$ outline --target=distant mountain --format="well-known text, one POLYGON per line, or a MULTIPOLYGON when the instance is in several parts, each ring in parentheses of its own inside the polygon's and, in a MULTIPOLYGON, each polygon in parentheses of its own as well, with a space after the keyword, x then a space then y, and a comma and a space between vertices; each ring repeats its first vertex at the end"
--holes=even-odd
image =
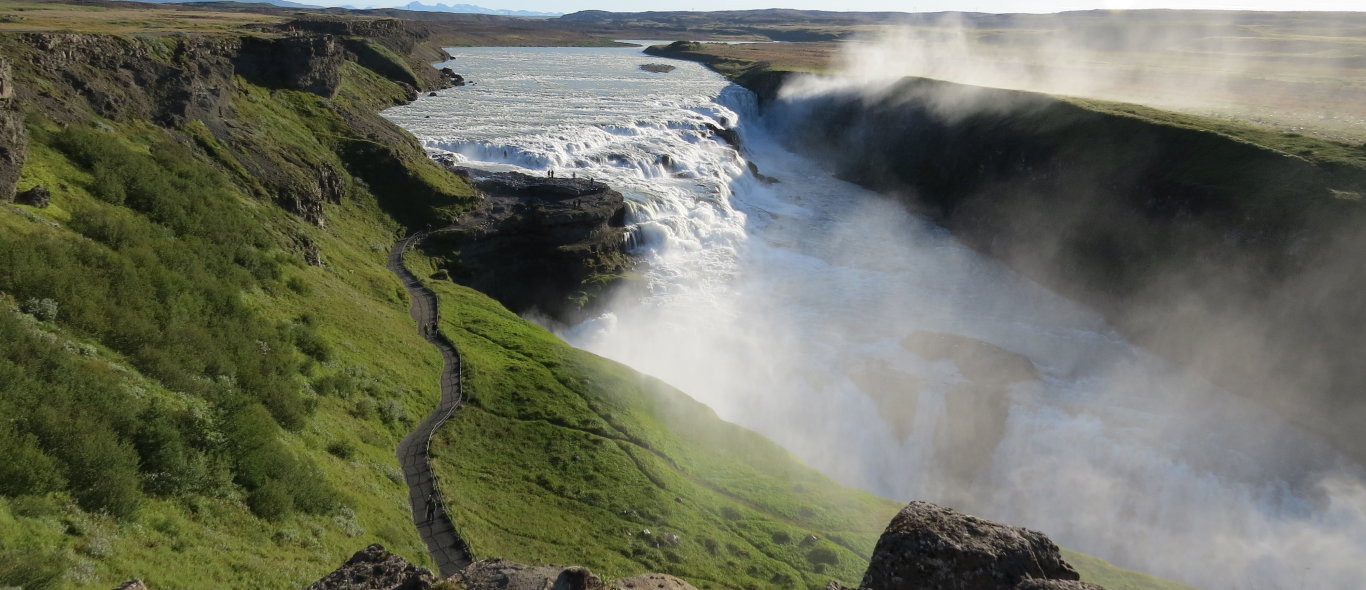
POLYGON ((469 4, 456 4, 452 5, 442 4, 424 4, 414 1, 405 5, 397 6, 398 9, 416 11, 441 12, 475 14, 486 14, 508 16, 537 17, 553 17, 560 16, 564 13, 524 11, 520 10, 492 9, 469 4))

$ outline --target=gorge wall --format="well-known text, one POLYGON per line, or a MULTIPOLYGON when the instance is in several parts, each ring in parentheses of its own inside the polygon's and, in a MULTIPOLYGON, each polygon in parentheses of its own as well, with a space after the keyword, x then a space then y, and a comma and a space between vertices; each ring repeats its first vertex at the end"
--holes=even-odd
MULTIPOLYGON (((383 192, 403 192, 404 201, 437 200, 432 190, 423 190, 410 164, 426 157, 414 138, 380 118, 374 110, 416 98, 417 90, 450 86, 450 82, 422 61, 429 49, 422 45, 420 32, 408 31, 406 23, 392 19, 366 22, 363 31, 349 31, 343 21, 294 21, 264 35, 224 35, 136 37, 75 33, 31 33, 0 38, 0 48, 14 61, 14 78, 31 82, 12 89, 8 79, 0 84, 0 103, 22 104, 30 119, 65 124, 84 122, 93 116, 115 122, 148 121, 165 128, 184 131, 189 139, 210 151, 221 150, 241 168, 234 171, 258 196, 269 198, 316 225, 324 226, 323 203, 338 202, 349 189, 353 173, 383 192), (317 96, 314 109, 341 114, 351 123, 347 129, 313 129, 309 131, 343 138, 338 146, 305 150, 289 143, 319 143, 318 139, 292 136, 283 128, 277 136, 263 136, 239 122, 245 114, 272 116, 266 96, 252 96, 236 80, 264 89, 301 91, 317 96), (365 96, 363 101, 337 100, 347 70, 360 67, 398 83, 401 94, 365 96), (379 33, 377 38, 361 37, 362 33, 379 33)), ((23 142, 7 142, 0 159, 15 166, 0 163, 0 195, 8 194, 24 158, 23 142)), ((24 133, 24 116, 17 107, 1 107, 0 133, 8 137, 24 133)), ((416 224, 415 215, 399 204, 392 214, 416 224)))
POLYGON ((1350 161, 1328 161, 1280 152, 1203 128, 1157 122, 1136 114, 1103 110, 1040 94, 974 87, 924 79, 906 79, 878 91, 800 85, 783 72, 756 71, 736 80, 757 93, 767 118, 792 148, 830 163, 843 178, 897 198, 953 231, 964 242, 996 257, 1052 289, 1097 308, 1131 338, 1167 358, 1185 364, 1221 386, 1262 400, 1299 423, 1316 429, 1359 458, 1366 458, 1366 445, 1350 428, 1366 415, 1359 384, 1366 382, 1365 345, 1356 332, 1366 321, 1366 306, 1358 294, 1366 275, 1357 255, 1366 247, 1366 170, 1350 161))
POLYGON ((12 201, 15 195, 15 188, 24 160, 27 147, 27 133, 20 113, 14 99, 14 87, 11 65, 7 59, 0 57, 0 202, 12 201))

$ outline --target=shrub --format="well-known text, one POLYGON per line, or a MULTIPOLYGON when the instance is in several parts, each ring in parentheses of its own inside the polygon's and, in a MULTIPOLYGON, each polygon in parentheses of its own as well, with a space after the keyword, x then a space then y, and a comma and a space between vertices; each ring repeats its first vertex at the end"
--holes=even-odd
POLYGON ((122 440, 105 425, 88 419, 76 421, 65 442, 56 449, 67 468, 66 475, 73 495, 79 505, 87 511, 104 512, 118 518, 130 517, 141 504, 142 499, 137 456, 131 444, 122 440))
POLYGON ((139 430, 135 436, 134 443, 140 457, 145 490, 154 494, 163 496, 178 493, 187 487, 195 479, 191 451, 187 446, 181 432, 169 417, 157 411, 149 410, 143 414, 139 430))
POLYGON ((282 483, 276 480, 270 480, 248 494, 247 503, 253 513, 262 518, 272 521, 279 521, 293 511, 294 507, 291 495, 282 483))
POLYGON ((383 400, 379 406, 379 412, 381 420, 388 424, 400 424, 408 420, 406 411, 398 401, 391 398, 383 400))
POLYGON ((15 587, 27 590, 36 590, 57 587, 59 580, 69 567, 68 558, 61 552, 56 550, 0 549, 0 587, 15 587))
POLYGON ((832 549, 825 547, 819 547, 809 552, 807 558, 811 563, 816 564, 837 565, 839 561, 837 553, 832 549))
POLYGON ((308 296, 312 294, 312 288, 302 278, 295 276, 286 280, 286 287, 296 294, 303 296, 308 296))
POLYGON ((40 494, 61 489, 65 486, 65 481, 60 474, 57 461, 43 452, 36 437, 18 432, 4 424, 0 423, 0 465, 0 495, 15 496, 30 494, 40 494))
POLYGON ((327 449, 328 452, 339 459, 348 460, 354 457, 355 451, 355 447, 350 441, 342 440, 337 440, 328 444, 327 449))
POLYGON ((58 312, 58 305, 55 300, 48 298, 30 298, 23 304, 21 308, 23 312, 43 321, 52 321, 56 319, 58 312))

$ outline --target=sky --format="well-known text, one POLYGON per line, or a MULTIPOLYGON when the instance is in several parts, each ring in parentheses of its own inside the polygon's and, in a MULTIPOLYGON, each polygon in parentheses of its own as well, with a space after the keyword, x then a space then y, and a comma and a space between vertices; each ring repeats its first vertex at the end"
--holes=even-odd
MULTIPOLYGON (((591 9, 625 12, 687 10, 725 10, 775 8, 787 8, 817 10, 925 12, 951 11, 1048 13, 1069 10, 1166 8, 1252 10, 1311 10, 1356 11, 1366 10, 1366 3, 1361 0, 1308 0, 1297 2, 1281 0, 1202 0, 1191 2, 1167 0, 936 0, 759 0, 653 0, 647 3, 633 0, 418 0, 423 3, 472 4, 487 8, 565 13, 591 9)), ((391 6, 405 4, 411 0, 295 0, 316 5, 391 6)))

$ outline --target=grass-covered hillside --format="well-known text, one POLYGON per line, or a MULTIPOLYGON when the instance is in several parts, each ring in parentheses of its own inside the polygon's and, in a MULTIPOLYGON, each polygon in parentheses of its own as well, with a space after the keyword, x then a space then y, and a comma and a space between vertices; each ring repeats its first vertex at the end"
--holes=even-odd
MULTIPOLYGON (((138 576, 156 588, 297 586, 315 579, 367 542, 379 541, 425 564, 424 546, 408 522, 407 492, 393 452, 397 443, 436 401, 440 358, 414 331, 402 288, 383 266, 388 247, 402 230, 390 213, 459 209, 472 201, 471 189, 401 142, 379 150, 406 165, 405 185, 373 186, 345 158, 384 124, 373 110, 404 97, 403 88, 350 61, 339 64, 340 88, 329 100, 305 91, 260 86, 237 76, 221 94, 224 116, 154 122, 137 108, 159 109, 166 103, 154 88, 118 87, 106 79, 121 73, 82 69, 83 92, 38 57, 15 67, 18 98, 29 128, 29 147, 18 188, 47 187, 54 197, 47 209, 0 203, 0 413, 0 452, 8 458, 0 464, 0 586, 102 588, 138 576), (293 205, 317 188, 317 165, 336 171, 333 199, 316 201, 318 219, 305 218, 293 205)), ((146 68, 185 58, 176 47, 215 38, 141 39, 77 35, 62 38, 76 49, 135 48, 122 54, 136 67, 139 46, 147 50, 146 68)), ((11 58, 39 50, 23 38, 5 37, 0 43, 11 58)))

